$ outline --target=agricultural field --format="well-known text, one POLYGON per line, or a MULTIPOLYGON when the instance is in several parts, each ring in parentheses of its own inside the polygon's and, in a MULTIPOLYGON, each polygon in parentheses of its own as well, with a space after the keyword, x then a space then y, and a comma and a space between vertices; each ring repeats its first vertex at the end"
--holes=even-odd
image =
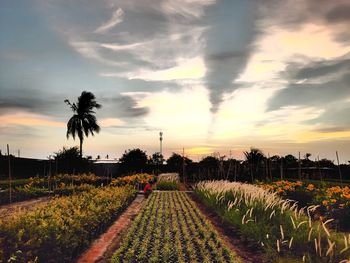
MULTIPOLYGON (((12 180, 11 203, 16 202, 29 200, 35 198, 52 195, 56 195, 63 196, 91 189, 91 188, 111 185, 112 186, 119 186, 132 185, 137 189, 143 189, 143 186, 149 181, 155 181, 155 175, 145 174, 145 173, 122 177, 111 180, 110 178, 97 176, 91 173, 86 174, 79 174, 75 175, 67 174, 62 174, 45 178, 35 177, 27 179, 12 180)), ((2 205, 10 203, 10 197, 9 182, 7 181, 0 181, 0 205, 2 205)))
POLYGON ((329 185, 325 183, 318 184, 312 183, 307 183, 299 181, 294 182, 283 180, 270 183, 261 183, 257 184, 266 189, 275 192, 284 199, 291 199, 297 201, 299 207, 314 205, 318 205, 319 207, 313 216, 316 218, 323 218, 325 221, 329 219, 334 219, 331 223, 332 228, 342 231, 350 232, 350 190, 349 186, 329 185))
POLYGON ((55 198, 45 205, 39 205, 30 211, 20 211, 0 221, 0 262, 72 262, 88 247, 92 240, 98 237, 130 203, 135 198, 137 191, 131 186, 125 186, 123 187, 114 187, 92 188, 83 192, 64 197, 59 197, 55 198))
POLYGON ((270 262, 277 262, 281 257, 283 262, 289 262, 286 258, 293 258, 294 262, 348 262, 350 259, 350 235, 347 233, 336 232, 329 229, 328 225, 334 219, 324 220, 313 220, 311 214, 317 210, 318 206, 315 205, 302 208, 298 208, 297 203, 291 200, 282 199, 278 194, 254 185, 234 182, 222 181, 208 181, 197 183, 195 191, 196 195, 201 199, 203 203, 215 211, 227 222, 239 230, 242 236, 255 241, 265 252, 270 262))
POLYGON ((218 234, 209 223, 190 199, 186 193, 175 191, 168 192, 154 192, 148 199, 142 210, 136 218, 127 234, 124 238, 119 248, 113 255, 112 262, 241 262, 239 258, 225 246, 218 234))

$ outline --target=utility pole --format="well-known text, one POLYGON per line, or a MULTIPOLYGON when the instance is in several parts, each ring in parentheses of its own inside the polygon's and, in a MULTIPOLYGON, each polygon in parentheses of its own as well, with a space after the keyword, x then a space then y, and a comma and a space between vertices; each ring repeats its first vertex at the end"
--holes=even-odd
POLYGON ((338 168, 340 180, 341 186, 342 184, 342 175, 340 167, 339 156, 337 151, 336 150, 336 154, 337 160, 338 168))
POLYGON ((301 162, 300 151, 299 153, 299 157, 298 161, 299 167, 298 171, 299 175, 299 179, 301 182, 301 162))
POLYGON ((183 149, 183 168, 182 166, 183 170, 182 168, 183 172, 182 170, 183 173, 184 183, 186 182, 185 178, 186 180, 185 175, 185 161, 184 148, 183 149))
POLYGON ((159 136, 160 144, 160 155, 162 155, 162 144, 163 138, 163 134, 162 130, 159 134, 160 138, 159 136))
POLYGON ((10 158, 11 160, 10 155, 9 146, 7 143, 7 147, 8 161, 8 167, 9 183, 9 192, 10 204, 12 201, 12 183, 11 168, 11 163, 10 158))

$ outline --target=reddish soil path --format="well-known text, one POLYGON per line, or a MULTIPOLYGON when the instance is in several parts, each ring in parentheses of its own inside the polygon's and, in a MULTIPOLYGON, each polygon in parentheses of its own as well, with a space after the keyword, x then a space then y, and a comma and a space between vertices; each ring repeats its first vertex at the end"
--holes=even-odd
POLYGON ((123 235, 128 229, 131 224, 133 219, 138 213, 141 207, 144 200, 144 194, 138 194, 134 201, 131 204, 124 213, 122 213, 109 229, 96 240, 93 243, 90 247, 77 261, 77 263, 109 262, 109 260, 112 256, 115 251, 118 247, 120 242, 123 235))
POLYGON ((0 218, 4 219, 16 211, 21 210, 29 210, 40 204, 44 204, 48 202, 52 198, 47 196, 46 197, 36 198, 38 199, 33 199, 25 201, 18 202, 10 204, 5 204, 7 205, 0 206, 0 218))
POLYGON ((225 243, 231 250, 235 251, 238 256, 245 262, 258 263, 264 262, 262 253, 260 249, 255 244, 244 241, 241 239, 239 234, 234 228, 230 226, 225 222, 213 211, 200 202, 200 200, 196 198, 194 194, 188 194, 191 198, 196 204, 199 209, 213 225, 220 235, 220 236, 225 243))

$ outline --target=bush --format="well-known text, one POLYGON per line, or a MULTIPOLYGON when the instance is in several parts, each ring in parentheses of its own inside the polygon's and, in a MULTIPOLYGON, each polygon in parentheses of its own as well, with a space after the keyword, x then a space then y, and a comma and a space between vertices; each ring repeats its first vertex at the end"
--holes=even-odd
POLYGON ((111 185, 113 186, 117 186, 132 185, 136 188, 142 190, 147 183, 150 182, 154 182, 156 179, 157 178, 153 175, 145 173, 138 173, 140 174, 135 174, 133 175, 120 177, 112 180, 111 185))
POLYGON ((28 211, 21 211, 12 215, 4 221, 0 221, 0 262, 6 262, 11 258, 21 262, 71 262, 78 257, 81 252, 87 248, 92 240, 101 234, 128 205, 136 196, 136 192, 131 186, 125 187, 114 187, 96 188, 74 195, 56 198, 44 205, 38 205, 34 210, 28 211))
POLYGON ((179 190, 179 186, 177 182, 165 181, 160 181, 162 182, 157 182, 156 189, 159 190, 179 190))
MULTIPOLYGON (((18 187, 12 190, 11 201, 14 202, 24 201, 29 199, 41 197, 49 195, 50 193, 47 189, 43 188, 31 187, 18 187)), ((10 203, 9 190, 10 189, 8 189, 0 191, 0 205, 2 205, 10 203)))

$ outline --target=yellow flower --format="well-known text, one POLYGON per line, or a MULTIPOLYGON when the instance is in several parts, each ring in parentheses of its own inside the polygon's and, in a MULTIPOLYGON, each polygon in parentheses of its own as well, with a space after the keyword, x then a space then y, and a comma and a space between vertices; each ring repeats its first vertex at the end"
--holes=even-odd
POLYGON ((343 194, 343 197, 347 199, 350 199, 350 194, 343 194))
POLYGON ((294 184, 297 186, 302 186, 302 182, 300 181, 298 181, 294 184))
POLYGON ((306 189, 310 191, 314 190, 314 185, 313 184, 309 184, 306 189))

